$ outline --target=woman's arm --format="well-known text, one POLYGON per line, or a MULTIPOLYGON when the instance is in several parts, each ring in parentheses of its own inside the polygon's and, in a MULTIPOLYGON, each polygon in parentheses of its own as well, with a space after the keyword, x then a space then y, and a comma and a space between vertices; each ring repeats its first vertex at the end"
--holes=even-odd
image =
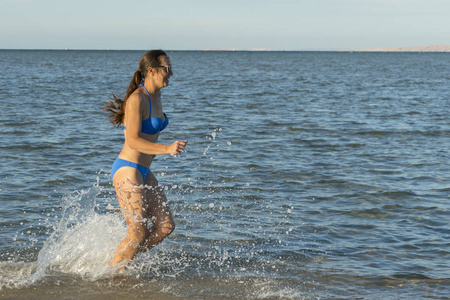
POLYGON ((168 154, 179 155, 184 148, 187 141, 183 142, 177 141, 170 145, 167 145, 151 142, 141 137, 142 115, 143 108, 142 107, 142 102, 137 94, 133 94, 127 99, 126 106, 126 131, 125 133, 128 146, 134 150, 151 155, 168 154))

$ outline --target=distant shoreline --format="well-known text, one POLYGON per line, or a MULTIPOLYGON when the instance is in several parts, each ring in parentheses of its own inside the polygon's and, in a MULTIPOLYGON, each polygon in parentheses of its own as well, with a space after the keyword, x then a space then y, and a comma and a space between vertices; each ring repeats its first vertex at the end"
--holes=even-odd
POLYGON ((383 48, 366 49, 358 50, 354 50, 354 52, 450 52, 450 45, 433 45, 429 46, 425 46, 405 47, 383 48))

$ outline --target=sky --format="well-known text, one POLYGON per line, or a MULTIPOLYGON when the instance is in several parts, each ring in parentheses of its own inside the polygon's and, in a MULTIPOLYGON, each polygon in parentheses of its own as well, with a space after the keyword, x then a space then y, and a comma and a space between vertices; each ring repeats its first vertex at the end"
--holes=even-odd
POLYGON ((90 49, 141 50, 158 48, 173 50, 232 49, 245 50, 256 49, 275 50, 358 50, 370 48, 400 47, 450 44, 450 0, 243 0, 166 0, 162 1, 142 0, 0 0, 0 49, 90 49))

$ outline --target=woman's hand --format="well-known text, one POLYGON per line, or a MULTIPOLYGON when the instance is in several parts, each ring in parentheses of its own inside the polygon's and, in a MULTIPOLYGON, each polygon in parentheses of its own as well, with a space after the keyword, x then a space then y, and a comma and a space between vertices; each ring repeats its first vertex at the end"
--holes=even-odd
POLYGON ((186 140, 184 141, 176 141, 168 147, 169 154, 174 155, 181 155, 181 152, 183 152, 186 145, 188 141, 186 140))

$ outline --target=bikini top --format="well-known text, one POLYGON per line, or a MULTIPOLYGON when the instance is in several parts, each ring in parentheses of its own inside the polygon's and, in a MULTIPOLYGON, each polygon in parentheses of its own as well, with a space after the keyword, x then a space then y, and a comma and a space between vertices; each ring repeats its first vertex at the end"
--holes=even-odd
MULTIPOLYGON (((149 93, 145 87, 144 84, 140 84, 140 86, 143 86, 149 98, 150 109, 149 118, 145 120, 142 121, 141 130, 144 133, 153 135, 158 133, 166 128, 169 122, 168 118, 164 112, 165 120, 165 121, 158 117, 151 117, 151 101, 149 93)), ((123 127, 124 131, 126 128, 124 125, 123 127)))

